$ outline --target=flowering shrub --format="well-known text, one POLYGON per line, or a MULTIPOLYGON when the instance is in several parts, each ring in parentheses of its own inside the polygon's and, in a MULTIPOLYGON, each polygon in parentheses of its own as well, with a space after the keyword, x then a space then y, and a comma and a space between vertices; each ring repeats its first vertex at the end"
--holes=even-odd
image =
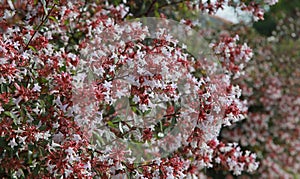
POLYGON ((295 9, 296 14, 289 16, 284 16, 278 20, 278 25, 272 36, 268 37, 262 37, 249 30, 244 31, 245 37, 254 36, 248 43, 257 45, 253 52, 256 58, 249 63, 245 69, 245 77, 238 82, 243 90, 243 96, 248 99, 249 108, 248 113, 248 120, 245 120, 241 123, 224 130, 221 134, 223 141, 238 142, 244 147, 256 152, 260 161, 260 166, 255 176, 263 178, 299 178, 299 172, 299 101, 300 97, 299 64, 299 40, 297 37, 299 34, 299 10, 295 9))
MULTIPOLYGON (((247 151, 243 152, 235 143, 224 143, 217 139, 221 127, 244 119, 247 111, 245 104, 240 98, 241 92, 239 87, 231 84, 231 79, 242 76, 243 66, 252 56, 252 51, 246 44, 240 45, 237 37, 225 37, 210 46, 219 59, 218 63, 205 56, 196 58, 189 52, 189 48, 170 35, 165 28, 154 29, 157 33, 153 39, 147 39, 151 29, 139 23, 126 23, 129 19, 157 12, 160 7, 176 4, 168 1, 164 2, 146 1, 144 5, 149 5, 145 12, 138 14, 135 1, 109 3, 98 1, 94 2, 86 1, 69 2, 65 1, 15 1, 7 0, 1 5, 0 38, 0 135, 1 152, 0 165, 0 174, 5 177, 42 178, 51 177, 74 178, 110 177, 147 178, 182 178, 193 175, 200 175, 202 169, 220 166, 238 175, 243 171, 253 172, 258 166, 256 155, 247 151), (151 154, 150 159, 134 158, 134 149, 142 150, 128 146, 126 142, 116 145, 116 138, 137 143, 142 147, 157 142, 157 146, 145 152, 151 154), (166 144, 167 155, 162 156, 156 151, 162 142, 166 144), (224 73, 215 74, 218 64, 224 73), (181 133, 166 135, 171 131, 180 131, 181 133), (188 128, 180 130, 184 125, 188 128), (185 93, 189 98, 182 97, 185 93)), ((225 4, 251 12, 256 19, 262 19, 263 12, 260 5, 273 4, 273 1, 242 3, 230 2, 219 0, 215 2, 190 1, 181 3, 188 8, 213 13, 225 4)), ((186 31, 190 31, 193 24, 184 19, 186 31)), ((160 13, 161 18, 168 16, 160 13)))

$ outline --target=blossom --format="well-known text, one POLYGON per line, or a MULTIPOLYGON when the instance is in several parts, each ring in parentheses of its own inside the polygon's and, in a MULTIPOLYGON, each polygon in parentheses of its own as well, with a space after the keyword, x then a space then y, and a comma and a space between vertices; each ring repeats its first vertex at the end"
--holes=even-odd
POLYGON ((38 84, 34 84, 34 86, 32 90, 35 92, 40 92, 41 88, 38 84))
MULTIPOLYGON (((16 174, 24 177, 85 178, 98 177, 102 178, 123 177, 129 173, 134 177, 145 178, 182 178, 192 175, 201 175, 201 169, 214 167, 218 164, 239 175, 243 171, 253 172, 258 166, 255 155, 244 154, 236 144, 224 143, 216 139, 223 126, 232 124, 245 118, 247 110, 244 103, 240 98, 242 93, 240 87, 232 84, 233 77, 239 77, 244 75, 243 71, 253 54, 252 50, 245 44, 241 45, 238 38, 222 35, 219 41, 215 41, 211 47, 218 56, 224 73, 214 76, 217 69, 217 62, 212 62, 208 59, 203 60, 189 53, 189 43, 181 44, 180 39, 169 31, 167 24, 163 25, 150 34, 154 28, 145 26, 140 22, 130 23, 129 19, 138 16, 147 16, 164 3, 158 2, 149 6, 147 14, 135 14, 135 1, 121 1, 117 3, 103 2, 64 1, 44 2, 20 1, 20 2, 6 1, 1 10, 0 39, 0 136, 10 142, 1 151, 0 173, 4 173, 12 177, 16 174), (148 150, 139 149, 138 152, 146 151, 147 156, 155 156, 153 161, 134 155, 135 150, 125 145, 112 146, 119 140, 136 143, 141 147, 156 145, 148 150), (165 157, 159 156, 162 149, 170 154, 165 157), (20 150, 14 148, 20 145, 20 150)), ((192 11, 196 9, 212 14, 223 7, 228 1, 189 1, 173 8, 185 7, 192 11)), ((262 19, 263 13, 260 5, 276 3, 268 1, 257 4, 231 1, 230 6, 251 12, 257 18, 262 19)), ((200 24, 187 19, 180 22, 185 25, 184 32, 190 32, 200 24)), ((273 88, 268 88, 267 93, 273 93, 272 98, 277 99, 284 94, 273 88)), ((277 145, 270 144, 273 150, 277 145)), ((170 16, 165 13, 160 16, 170 16)))
POLYGON ((13 140, 12 138, 8 144, 11 148, 15 148, 13 147, 18 146, 18 144, 15 140, 15 138, 13 138, 13 140))

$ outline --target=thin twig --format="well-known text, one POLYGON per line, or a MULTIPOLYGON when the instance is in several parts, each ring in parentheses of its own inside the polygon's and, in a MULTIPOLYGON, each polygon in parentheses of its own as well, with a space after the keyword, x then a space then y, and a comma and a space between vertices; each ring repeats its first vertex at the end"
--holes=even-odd
POLYGON ((27 50, 29 45, 33 39, 35 35, 39 30, 41 27, 45 22, 46 21, 53 10, 56 4, 54 4, 47 15, 39 25, 37 29, 35 31, 33 35, 32 35, 25 48, 25 50, 27 50))
POLYGON ((185 2, 187 0, 179 0, 181 1, 177 1, 169 3, 164 4, 158 7, 158 9, 159 9, 169 6, 174 5, 185 2))
POLYGON ((153 7, 157 0, 153 0, 151 4, 145 14, 145 16, 149 16, 148 15, 151 11, 153 7))
MULTIPOLYGON (((156 9, 161 9, 166 7, 169 6, 175 5, 181 3, 188 1, 186 0, 179 0, 181 1, 170 2, 172 3, 167 3, 163 4, 156 9)), ((149 15, 152 11, 151 11, 156 1, 157 0, 154 0, 146 12, 137 16, 137 17, 141 17, 149 15)))

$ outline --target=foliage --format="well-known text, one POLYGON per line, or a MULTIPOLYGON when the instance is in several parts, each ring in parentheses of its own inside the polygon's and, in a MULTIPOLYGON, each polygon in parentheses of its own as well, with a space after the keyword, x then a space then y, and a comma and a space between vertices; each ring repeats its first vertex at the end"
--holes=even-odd
MULTIPOLYGON (((300 45, 298 36, 299 32, 299 12, 296 6, 288 11, 296 14, 286 14, 285 6, 281 12, 283 16, 277 20, 276 30, 272 32, 273 35, 269 37, 261 36, 251 29, 245 27, 240 30, 241 38, 248 39, 248 43, 257 46, 254 50, 254 58, 245 69, 247 76, 238 82, 243 90, 243 97, 249 100, 248 119, 236 125, 231 127, 231 130, 225 128, 221 133, 222 140, 233 142, 239 142, 243 148, 256 152, 260 161, 260 166, 258 172, 254 175, 247 176, 250 178, 255 177, 266 178, 299 178, 299 121, 300 77, 299 69, 300 57, 299 51, 300 45)), ((229 174, 224 171, 223 176, 229 174)))
MULTIPOLYGON (((252 57, 252 50, 245 44, 240 44, 238 36, 231 37, 223 34, 220 38, 214 40, 210 47, 219 59, 218 63, 208 61, 207 64, 202 64, 203 59, 197 59, 187 52, 186 48, 173 37, 161 30, 157 34, 156 39, 145 39, 148 29, 137 23, 133 23, 125 28, 119 25, 137 17, 152 16, 180 19, 181 14, 191 11, 213 14, 226 4, 250 12, 256 20, 263 19, 262 5, 272 5, 276 1, 223 1, 135 1, 89 1, 44 0, 12 1, 3 1, 0 10, 0 132, 0 146, 0 175, 9 178, 45 178, 49 177, 72 178, 110 178, 114 177, 131 178, 180 178, 203 175, 205 168, 223 168, 238 176, 244 171, 252 173, 258 166, 255 153, 241 150, 237 143, 227 143, 217 140, 220 129, 245 118, 247 109, 244 101, 240 98, 241 92, 239 86, 231 84, 232 80, 243 76, 243 67, 252 57), (145 161, 134 158, 130 153, 141 149, 123 145, 115 146, 102 144, 106 142, 115 143, 115 139, 131 140, 140 147, 156 142, 177 147, 166 156, 145 161), (168 137, 163 137, 181 122, 191 128, 188 134, 181 133, 168 137), (145 118, 159 106, 166 115, 155 117, 156 124, 149 126, 145 118), (189 85, 183 85, 183 92, 193 99, 182 104, 180 84, 182 78, 187 80, 194 88, 189 85), (223 71, 214 78, 208 77, 210 67, 220 65, 223 71), (149 64, 161 69, 147 75, 140 71, 145 70, 142 64, 149 64), (123 97, 128 101, 130 117, 123 110, 123 97), (129 70, 136 72, 136 76, 117 76, 129 70), (152 60, 155 55, 165 56, 164 60, 158 61, 152 60), (214 118, 213 112, 219 114, 222 109, 224 114, 214 118), (118 41, 124 35, 127 41, 118 41), (190 121, 196 121, 196 126, 190 125, 190 121), (83 83, 92 80, 95 75, 95 81, 88 83, 83 83), (127 82, 125 87, 119 80, 127 82)), ((197 23, 188 19, 181 19, 180 23, 186 25, 187 29, 199 28, 197 23)), ((206 36, 202 31, 198 37, 206 36)))

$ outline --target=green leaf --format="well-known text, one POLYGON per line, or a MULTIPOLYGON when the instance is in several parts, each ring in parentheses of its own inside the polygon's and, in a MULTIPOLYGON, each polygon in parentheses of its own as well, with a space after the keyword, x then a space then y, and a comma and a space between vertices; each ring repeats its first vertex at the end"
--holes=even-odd
POLYGON ((0 90, 1 94, 2 92, 6 92, 7 88, 5 85, 0 85, 0 88, 1 92, 0 90))
POLYGON ((29 45, 28 47, 33 51, 36 53, 38 52, 33 46, 29 45))
POLYGON ((43 83, 47 83, 48 81, 46 78, 42 77, 41 79, 40 77, 40 82, 43 83))
POLYGON ((5 111, 4 114, 9 117, 12 117, 12 115, 10 111, 5 111))
POLYGON ((5 111, 4 114, 9 117, 13 119, 14 124, 17 125, 18 123, 17 122, 17 118, 14 114, 9 111, 5 111))
POLYGON ((47 16, 48 14, 47 6, 45 5, 47 5, 45 0, 41 0, 41 2, 43 5, 44 11, 47 16))
POLYGON ((66 69, 66 65, 62 65, 64 66, 60 67, 60 71, 62 72, 66 72, 67 68, 66 69))
POLYGON ((119 129, 122 134, 124 133, 121 122, 119 122, 119 129))
POLYGON ((105 143, 103 139, 98 133, 94 132, 93 131, 94 138, 95 136, 96 143, 100 146, 104 145, 105 143))
POLYGON ((162 121, 159 121, 160 131, 163 131, 163 126, 162 121))
POLYGON ((49 16, 49 19, 53 20, 54 22, 58 23, 58 20, 53 16, 49 16))
POLYGON ((7 146, 7 143, 4 137, 0 137, 0 145, 3 146, 7 146))
POLYGON ((144 114, 140 111, 142 110, 140 110, 135 106, 131 106, 131 110, 136 114, 140 116, 140 115, 144 114))
POLYGON ((108 121, 107 124, 109 127, 113 127, 114 129, 115 126, 112 121, 108 121))
POLYGON ((155 18, 156 17, 160 17, 160 15, 158 11, 154 11, 155 18))

